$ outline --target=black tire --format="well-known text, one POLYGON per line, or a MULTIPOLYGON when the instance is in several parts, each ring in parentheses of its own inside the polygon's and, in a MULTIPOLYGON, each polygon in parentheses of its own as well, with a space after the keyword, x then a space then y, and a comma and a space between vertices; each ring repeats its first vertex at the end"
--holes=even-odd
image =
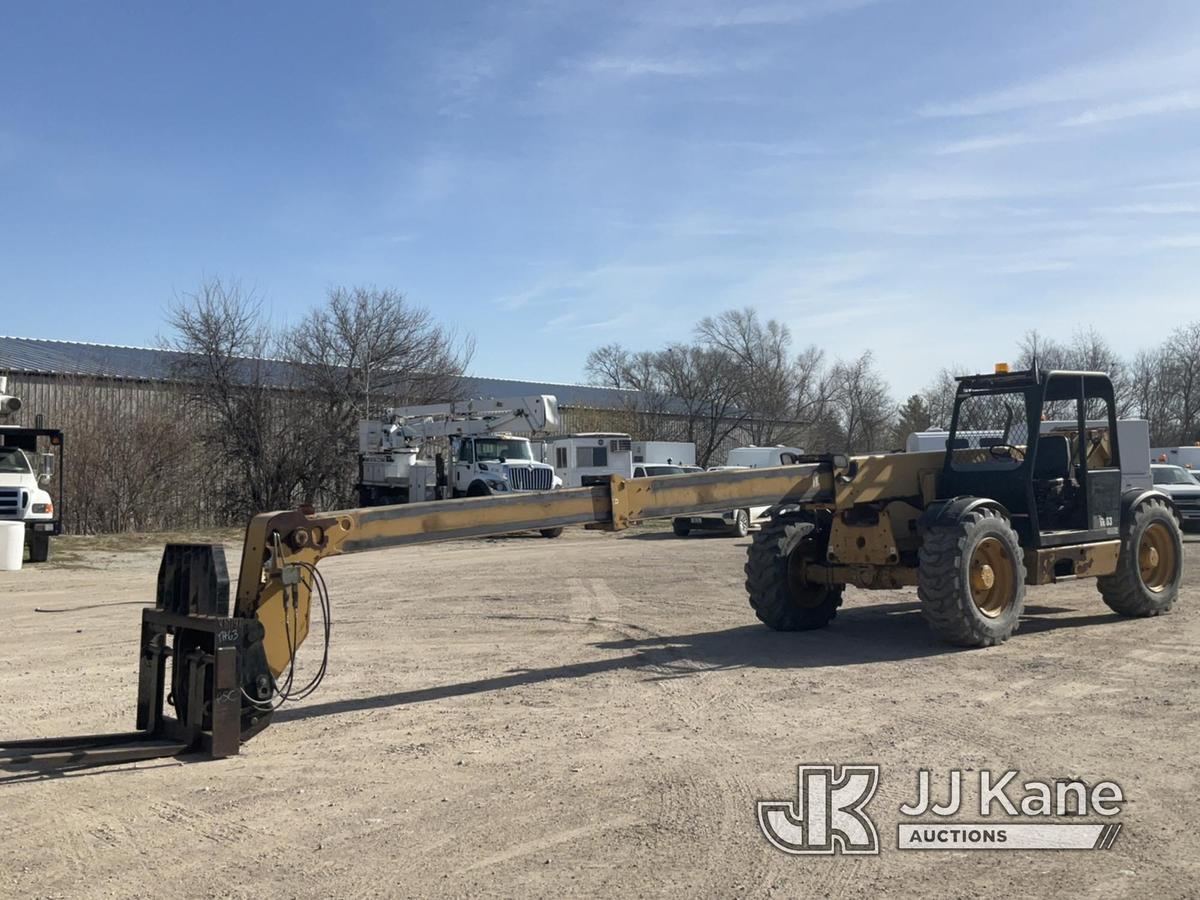
POLYGON ((474 497, 489 496, 493 493, 486 483, 482 481, 475 481, 470 484, 466 494, 467 497, 474 497))
POLYGON ((559 537, 563 534, 564 528, 562 527, 552 528, 540 529, 539 533, 545 538, 551 539, 559 537))
POLYGON ((733 535, 739 538, 744 538, 749 534, 750 526, 749 514, 748 510, 735 510, 733 522, 731 526, 731 530, 733 535))
POLYGON ((50 534, 46 532, 35 532, 31 532, 29 543, 29 554, 31 563, 44 563, 48 561, 50 553, 50 534))
POLYGON ((1098 577, 1097 586, 1105 603, 1116 613, 1129 617, 1151 617, 1167 612, 1177 599, 1182 578, 1183 542, 1178 523, 1168 506, 1157 500, 1149 500, 1132 511, 1122 529, 1122 543, 1116 571, 1111 575, 1098 577))
POLYGON ((690 533, 690 524, 686 519, 673 519, 672 526, 673 533, 678 537, 687 537, 690 533))
POLYGON ((835 618, 843 599, 842 585, 828 586, 799 583, 795 577, 795 563, 808 559, 815 561, 823 555, 821 547, 825 542, 815 533, 804 539, 787 557, 780 556, 779 543, 785 536, 785 522, 774 522, 757 532, 747 550, 746 585, 750 604, 759 619, 770 628, 780 631, 812 630, 823 627, 835 618))
POLYGON ((984 647, 1002 643, 1017 630, 1024 606, 1026 572, 1018 536, 1006 519, 992 509, 978 509, 964 514, 954 525, 930 528, 924 532, 919 556, 918 591, 923 616, 937 635, 947 642, 966 647, 984 647))

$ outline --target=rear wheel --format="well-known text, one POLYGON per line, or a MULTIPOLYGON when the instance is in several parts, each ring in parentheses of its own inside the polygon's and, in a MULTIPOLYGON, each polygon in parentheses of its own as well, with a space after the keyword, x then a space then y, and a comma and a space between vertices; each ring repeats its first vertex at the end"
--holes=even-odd
POLYGON ((552 539, 561 536, 564 530, 563 526, 554 528, 541 529, 539 533, 545 538, 552 539))
POLYGON ((805 558, 814 560, 818 558, 820 541, 817 531, 806 537, 786 556, 780 555, 780 542, 786 538, 786 522, 774 522, 757 532, 747 550, 746 583, 750 604, 761 621, 772 629, 783 631, 811 630, 827 625, 835 616, 842 602, 842 585, 825 586, 808 583, 801 578, 805 558))
POLYGON ((29 546, 30 550, 30 563, 43 563, 48 561, 50 550, 50 534, 46 532, 35 532, 31 533, 29 546))
POLYGON ((1111 575, 1097 578, 1097 586, 1105 603, 1117 613, 1131 617, 1147 617, 1159 615, 1169 610, 1177 598, 1182 576, 1183 540, 1178 524, 1168 507, 1160 501, 1152 500, 1144 503, 1131 513, 1127 526, 1123 528, 1121 548, 1116 571, 1111 575))
POLYGON ((745 537, 749 534, 750 525, 749 514, 747 510, 735 510, 731 525, 731 529, 734 535, 740 538, 745 537))
POLYGON ((690 533, 690 523, 685 519, 674 519, 672 525, 672 529, 675 535, 679 537, 687 537, 690 533))
POLYGON ((923 615, 938 636, 959 646, 980 647, 1002 643, 1017 630, 1025 599, 1025 569, 1018 537, 1007 520, 991 509, 967 512, 953 525, 930 528, 924 535, 920 551, 918 590, 923 615))

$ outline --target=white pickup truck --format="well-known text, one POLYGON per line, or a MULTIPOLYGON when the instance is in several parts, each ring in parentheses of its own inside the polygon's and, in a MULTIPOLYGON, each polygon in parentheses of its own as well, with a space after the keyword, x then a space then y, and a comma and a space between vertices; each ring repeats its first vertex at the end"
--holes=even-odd
MULTIPOLYGON (((752 528, 761 524, 759 519, 770 507, 756 507, 730 510, 719 514, 711 513, 699 516, 674 518, 672 525, 674 534, 679 537, 685 537, 695 530, 718 531, 736 537, 745 537, 752 528)), ((727 465, 710 467, 709 471, 752 468, 774 467, 788 464, 792 457, 802 455, 802 448, 781 446, 769 447, 749 446, 731 449, 727 457, 727 465)))

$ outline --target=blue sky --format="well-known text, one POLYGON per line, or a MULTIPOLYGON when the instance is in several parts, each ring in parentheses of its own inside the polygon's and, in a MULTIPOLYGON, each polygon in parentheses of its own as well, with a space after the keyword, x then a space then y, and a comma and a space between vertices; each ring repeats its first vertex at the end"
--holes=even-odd
POLYGON ((477 374, 577 381, 588 349, 613 340, 641 349, 686 336, 699 316, 751 303, 837 356, 873 349, 898 394, 918 388, 943 363, 990 368, 1028 327, 1064 337, 1093 325, 1124 352, 1154 343, 1173 320, 1200 317, 1200 4, 1189 2, 935 2, 931 0, 798 0, 791 2, 408 4, 8 4, 0 37, 0 334, 153 345, 165 303, 209 275, 238 278, 261 293, 278 319, 295 320, 333 284, 391 285, 478 338, 477 374))

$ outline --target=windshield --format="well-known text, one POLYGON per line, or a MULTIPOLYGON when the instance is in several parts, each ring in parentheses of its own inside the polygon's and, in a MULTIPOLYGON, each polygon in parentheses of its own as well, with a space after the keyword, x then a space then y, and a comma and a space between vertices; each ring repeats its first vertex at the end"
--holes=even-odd
POLYGON ((1025 396, 1022 392, 1005 392, 994 394, 976 394, 964 396, 959 403, 954 432, 948 437, 948 444, 954 452, 950 465, 956 470, 968 470, 980 466, 992 469, 1016 468, 1023 461, 1028 429, 1025 396))
POLYGON ((1176 466, 1159 467, 1155 466, 1153 470, 1153 480, 1155 484, 1182 485, 1194 486, 1198 482, 1185 470, 1176 466))
POLYGON ((32 472, 27 458, 23 451, 14 447, 0 447, 0 474, 31 474, 32 472))
POLYGON ((509 461, 517 460, 526 461, 533 461, 531 447, 528 441, 517 439, 483 438, 474 440, 475 459, 480 461, 497 460, 502 459, 509 461))
POLYGON ((649 465, 644 467, 645 476, 656 476, 682 474, 685 470, 682 467, 671 465, 649 465))

